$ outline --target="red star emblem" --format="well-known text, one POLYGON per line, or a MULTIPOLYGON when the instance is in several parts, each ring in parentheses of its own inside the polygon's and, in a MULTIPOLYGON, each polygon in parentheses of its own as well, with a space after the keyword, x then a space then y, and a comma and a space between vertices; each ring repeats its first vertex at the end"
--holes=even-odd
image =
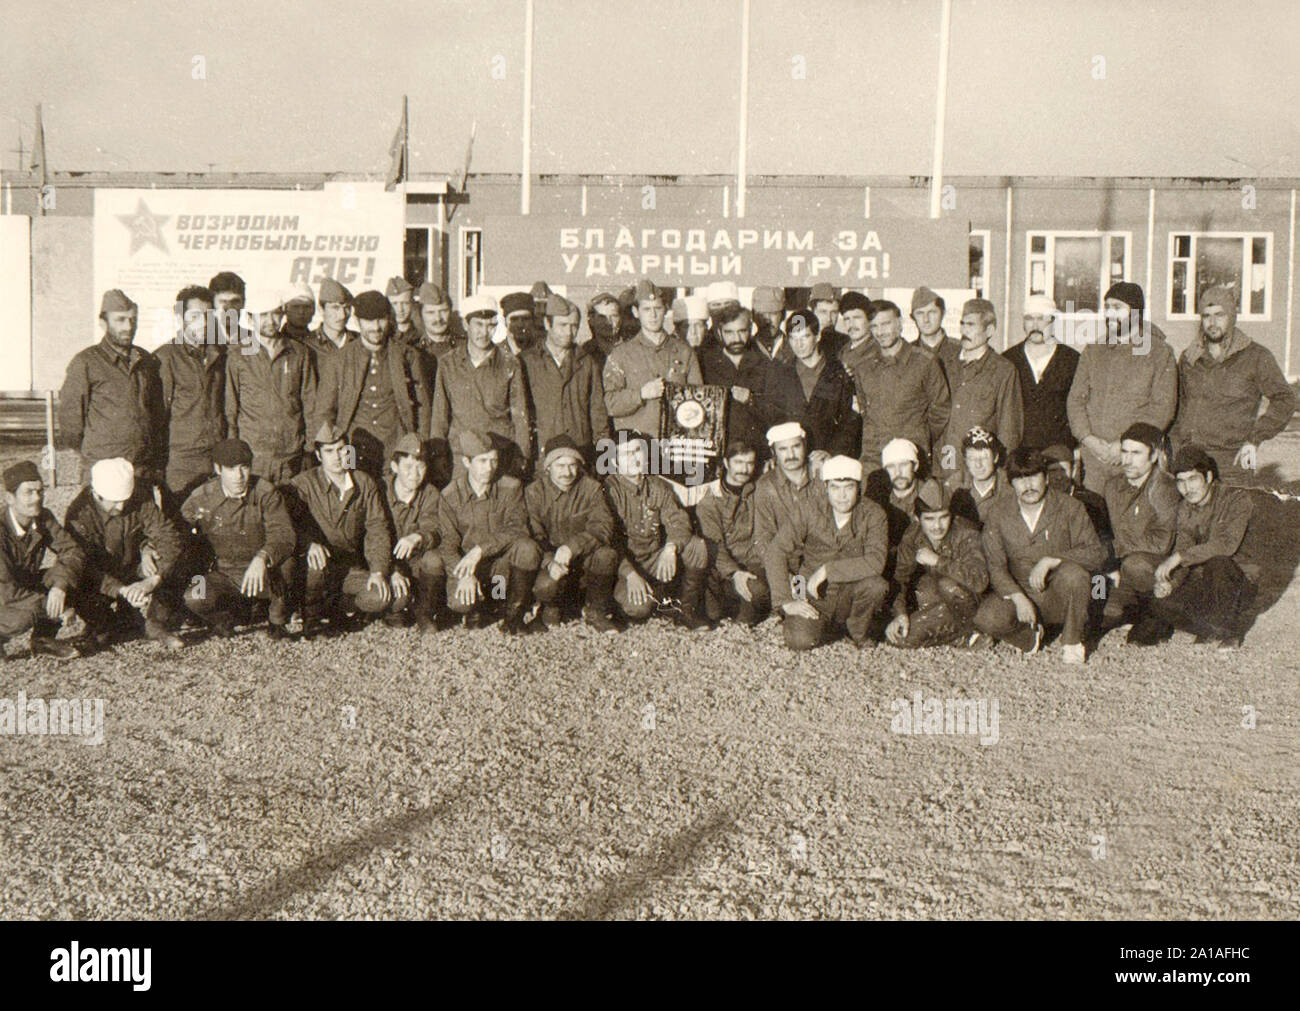
POLYGON ((131 233, 131 242, 129 255, 133 255, 147 244, 156 245, 165 255, 169 252, 162 232, 162 226, 170 220, 170 216, 156 215, 151 212, 141 197, 133 214, 115 215, 131 233))

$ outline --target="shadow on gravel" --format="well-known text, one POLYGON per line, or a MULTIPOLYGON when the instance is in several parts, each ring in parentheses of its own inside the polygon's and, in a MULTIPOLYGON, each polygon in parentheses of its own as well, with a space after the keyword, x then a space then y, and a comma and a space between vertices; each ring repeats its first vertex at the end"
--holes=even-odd
POLYGON ((460 793, 460 789, 449 791, 449 799, 432 806, 421 808, 379 824, 374 828, 334 845, 287 872, 277 872, 271 882, 236 900, 233 904, 196 915, 195 920, 251 920, 277 911, 299 894, 318 890, 334 875, 347 865, 363 861, 373 852, 394 845, 410 834, 423 828, 448 811, 460 793))
POLYGON ((1266 491, 1256 490, 1252 493, 1253 511, 1242 553, 1246 560, 1259 568, 1258 593, 1252 612, 1256 616, 1266 611, 1279 601, 1295 576, 1300 560, 1300 501, 1282 501, 1266 491))
POLYGON ((684 870, 692 863, 701 847, 735 828, 735 816, 723 810, 704 822, 694 825, 658 844, 657 855, 637 858, 624 873, 611 880, 581 901, 562 910, 556 917, 560 920, 597 920, 617 918, 625 905, 648 890, 655 882, 684 870))

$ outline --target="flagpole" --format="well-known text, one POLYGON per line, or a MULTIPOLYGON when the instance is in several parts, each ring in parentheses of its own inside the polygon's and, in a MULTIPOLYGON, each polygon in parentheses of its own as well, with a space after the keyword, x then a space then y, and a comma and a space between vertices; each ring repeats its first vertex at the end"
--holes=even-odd
POLYGON ((930 201, 930 217, 937 220, 941 215, 941 202, 944 138, 950 41, 951 11, 951 0, 941 0, 941 17, 936 114, 934 129, 933 154, 930 201))
POLYGON ((746 199, 747 149, 748 89, 749 85, 749 60, 750 0, 742 0, 740 95, 736 197, 736 211, 738 219, 745 217, 746 199))
POLYGON ((403 169, 402 176, 403 192, 406 192, 406 184, 411 175, 409 139, 408 96, 404 93, 403 100, 402 122, 403 126, 403 169))
POLYGON ((530 214, 531 200, 531 146, 532 86, 534 15, 534 0, 527 0, 525 26, 522 154, 520 204, 520 214, 526 215, 530 214))

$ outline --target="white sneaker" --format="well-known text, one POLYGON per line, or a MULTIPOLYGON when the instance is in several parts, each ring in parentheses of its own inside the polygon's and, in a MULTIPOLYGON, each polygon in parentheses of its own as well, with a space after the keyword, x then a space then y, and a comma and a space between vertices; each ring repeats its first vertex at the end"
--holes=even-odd
POLYGON ((1076 644, 1071 644, 1063 645, 1062 650, 1062 659, 1065 664, 1084 664, 1086 659, 1085 648, 1081 642, 1076 644))

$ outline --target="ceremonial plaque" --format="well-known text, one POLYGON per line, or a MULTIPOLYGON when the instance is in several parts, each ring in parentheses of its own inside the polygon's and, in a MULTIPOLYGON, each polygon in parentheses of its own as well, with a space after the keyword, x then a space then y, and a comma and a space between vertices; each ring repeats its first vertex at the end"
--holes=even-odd
POLYGON ((725 448, 727 389, 719 385, 686 386, 665 381, 659 436, 662 456, 672 467, 674 473, 694 472, 713 463, 725 448))

